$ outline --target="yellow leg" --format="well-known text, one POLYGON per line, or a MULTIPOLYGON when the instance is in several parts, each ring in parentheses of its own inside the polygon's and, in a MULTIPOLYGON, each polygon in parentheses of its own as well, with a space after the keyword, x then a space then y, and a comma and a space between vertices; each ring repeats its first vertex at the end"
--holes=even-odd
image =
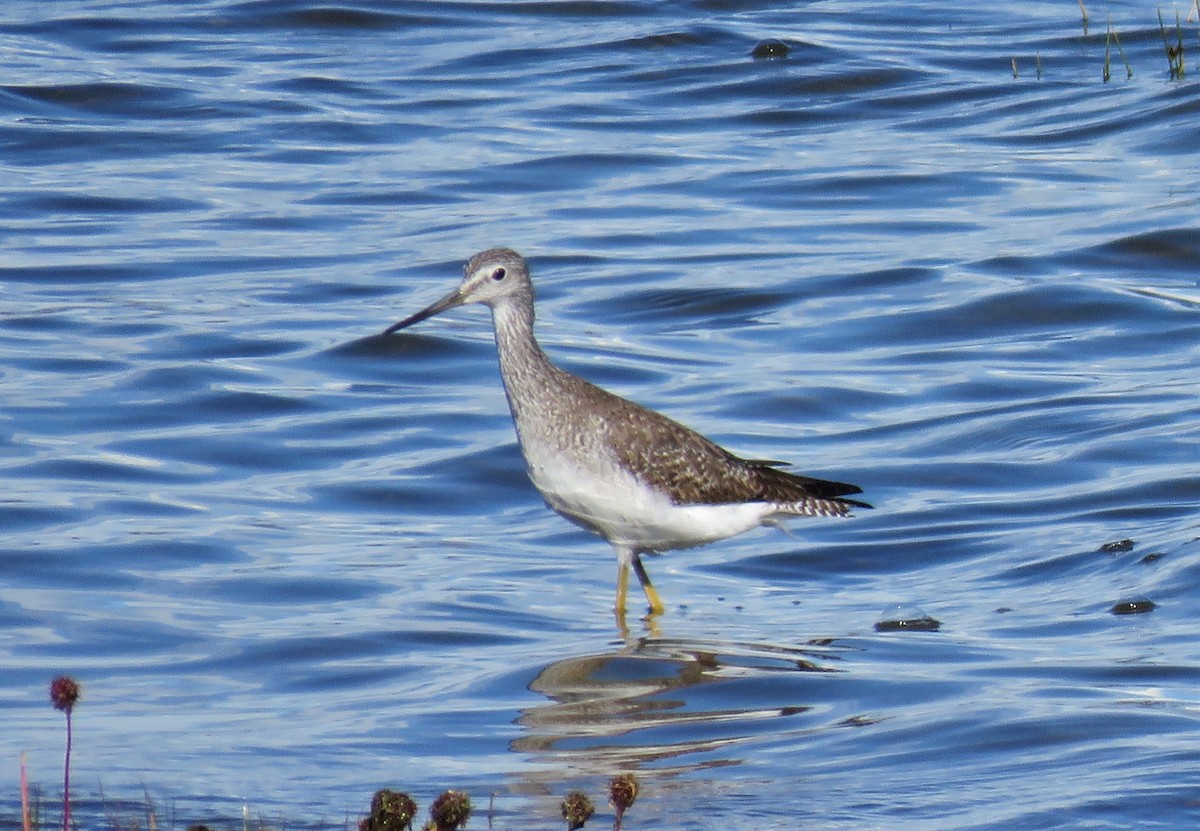
POLYGON ((622 559, 619 564, 615 610, 618 616, 623 619, 625 614, 628 579, 629 562, 622 559))
MULTIPOLYGON (((640 559, 639 554, 635 552, 632 557, 632 564, 649 604, 651 616, 660 615, 664 612, 665 608, 657 591, 652 584, 648 575, 640 559)), ((623 569, 622 576, 626 573, 623 569)))

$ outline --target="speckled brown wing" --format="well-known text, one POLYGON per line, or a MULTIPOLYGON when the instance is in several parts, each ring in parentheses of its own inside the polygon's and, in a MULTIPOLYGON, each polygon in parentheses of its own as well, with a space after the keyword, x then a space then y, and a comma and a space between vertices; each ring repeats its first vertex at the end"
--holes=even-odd
POLYGON ((605 415, 596 422, 610 427, 607 437, 610 448, 625 468, 634 471, 640 479, 669 493, 676 504, 722 504, 757 501, 785 504, 816 500, 829 503, 818 508, 815 513, 846 514, 851 507, 871 507, 865 503, 838 498, 862 491, 857 486, 796 475, 775 468, 778 462, 741 460, 705 437, 661 414, 625 401, 596 387, 602 393, 605 415), (628 440, 637 435, 638 441, 628 440))

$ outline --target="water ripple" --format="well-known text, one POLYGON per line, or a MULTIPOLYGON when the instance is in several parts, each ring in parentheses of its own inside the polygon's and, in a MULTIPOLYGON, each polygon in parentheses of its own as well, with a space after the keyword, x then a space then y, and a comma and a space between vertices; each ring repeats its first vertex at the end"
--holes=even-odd
POLYGON ((935 9, 912 3, 787 5, 738 0, 649 3, 406 1, 379 7, 301 0, 101 5, 16 3, 0 25, 8 51, 0 101, 0 218, 5 234, 0 321, 0 572, 3 750, 27 756, 52 810, 60 749, 44 687, 60 671, 81 678, 76 816, 93 825, 125 809, 141 819, 143 787, 185 821, 235 826, 245 806, 278 826, 342 827, 380 786, 409 788, 424 804, 446 786, 493 794, 498 825, 555 817, 569 786, 598 794, 609 775, 632 770, 643 785, 629 822, 670 829, 732 827, 1182 827, 1192 819, 1197 666, 1191 600, 1197 580, 1198 308, 1194 82, 1170 76, 1154 10, 1118 6, 1085 24, 1073 3, 935 9), (616 566, 608 546, 548 512, 522 470, 485 310, 460 310, 396 338, 377 334, 451 289, 471 252, 503 243, 530 255, 539 294, 539 337, 561 365, 702 430, 746 457, 791 459, 801 471, 862 484, 875 508, 842 522, 803 522, 648 561, 669 612, 621 637, 610 612, 616 566), (1122 46, 1102 78, 1110 15, 1122 46), (787 56, 754 57, 766 40, 787 46, 787 56), (939 627, 876 626, 929 618, 939 627))

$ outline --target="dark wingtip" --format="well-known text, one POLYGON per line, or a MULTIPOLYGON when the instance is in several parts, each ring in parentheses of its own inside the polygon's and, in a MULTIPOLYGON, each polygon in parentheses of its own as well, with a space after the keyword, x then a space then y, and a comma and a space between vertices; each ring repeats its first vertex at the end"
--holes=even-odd
MULTIPOLYGON (((801 480, 804 488, 816 496, 824 498, 838 498, 863 492, 861 487, 852 484, 819 479, 791 474, 795 478, 801 480)), ((852 504, 866 504, 864 503, 857 503, 853 500, 843 500, 852 504)))

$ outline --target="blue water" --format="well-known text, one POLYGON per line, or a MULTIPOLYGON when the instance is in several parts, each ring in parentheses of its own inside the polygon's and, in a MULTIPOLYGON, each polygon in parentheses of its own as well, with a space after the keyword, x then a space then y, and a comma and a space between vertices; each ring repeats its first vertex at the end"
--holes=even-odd
POLYGON ((1198 25, 1181 6, 1186 75, 1172 79, 1155 9, 1129 1, 1092 8, 1086 25, 1074 0, 988 4, 679 2, 111 3, 9 2, 0 16, 0 471, 0 827, 18 824, 18 755, 25 751, 46 824, 58 821, 64 718, 47 701, 50 678, 68 672, 84 687, 74 718, 73 791, 82 828, 146 824, 147 795, 161 824, 341 828, 363 816, 377 787, 408 789, 424 807, 445 787, 473 793, 477 827, 559 827, 558 802, 571 787, 589 791, 607 827, 606 778, 633 771, 643 786, 626 828, 1192 828, 1200 814, 1200 206, 1198 25), (565 367, 698 428, 745 457, 792 460, 804 473, 859 483, 875 509, 844 521, 802 522, 647 561, 668 613, 622 638, 611 613, 616 563, 607 546, 548 511, 526 479, 498 378, 487 312, 463 308, 386 342, 374 335, 453 288, 469 255, 491 245, 510 245, 531 258, 543 346, 565 367), (786 59, 754 59, 754 45, 771 37, 790 46, 786 59), (1122 44, 1103 81, 1108 19, 1122 44), (876 627, 928 616, 940 627, 876 627))

